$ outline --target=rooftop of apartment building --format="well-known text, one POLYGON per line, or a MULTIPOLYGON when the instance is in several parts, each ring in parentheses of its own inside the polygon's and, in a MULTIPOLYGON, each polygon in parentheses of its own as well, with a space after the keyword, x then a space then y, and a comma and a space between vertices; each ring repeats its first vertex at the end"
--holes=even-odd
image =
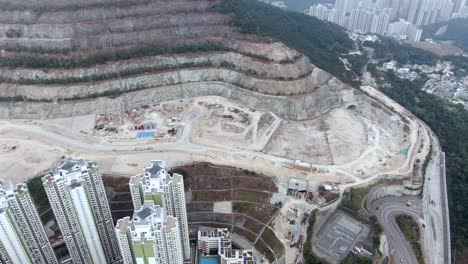
POLYGON ((151 222, 155 222, 155 220, 160 219, 159 222, 162 222, 166 214, 165 215, 164 209, 159 206, 155 205, 154 201, 146 200, 140 210, 135 211, 133 216, 133 220, 138 223, 142 225, 146 224, 150 224, 151 222))
POLYGON ((150 165, 145 168, 145 173, 152 178, 160 176, 158 174, 158 172, 159 172, 166 169, 165 162, 163 161, 158 160, 154 160, 150 162, 150 165))
POLYGON ((82 174, 91 171, 95 171, 99 169, 96 164, 90 161, 83 159, 78 159, 66 158, 61 161, 57 166, 51 169, 51 173, 43 177, 43 182, 46 184, 53 184, 55 181, 64 180, 67 186, 72 189, 78 187, 82 186, 82 174))
POLYGON ((140 174, 138 175, 137 175, 130 177, 129 185, 131 186, 134 185, 138 185, 142 183, 142 175, 140 174))
POLYGON ((72 173, 77 171, 80 169, 82 170, 86 168, 87 170, 87 164, 85 160, 83 159, 71 159, 70 158, 63 160, 56 168, 56 170, 59 172, 63 171, 63 173, 72 173))
POLYGON ((154 204, 154 201, 145 201, 141 209, 134 212, 133 218, 127 217, 118 220, 117 222, 116 229, 119 231, 124 232, 128 230, 132 233, 132 238, 133 242, 137 244, 152 243, 154 239, 152 233, 157 230, 177 228, 178 219, 171 216, 166 216, 165 209, 154 204))
POLYGON ((215 238, 228 237, 229 235, 228 229, 226 228, 217 228, 203 227, 199 227, 198 234, 198 239, 205 238, 215 238))
POLYGON ((169 215, 166 219, 165 226, 167 228, 173 228, 177 227, 178 220, 177 219, 177 218, 170 216, 169 215))
POLYGON ((122 232, 125 232, 128 228, 133 229, 134 229, 134 224, 130 217, 129 216, 122 218, 118 220, 117 219, 116 229, 122 232))
POLYGON ((7 200, 10 197, 14 197, 15 195, 19 197, 23 196, 22 195, 27 193, 27 185, 24 183, 19 183, 15 185, 14 185, 10 182, 6 182, 2 181, 0 184, 0 197, 5 197, 3 198, 7 200))

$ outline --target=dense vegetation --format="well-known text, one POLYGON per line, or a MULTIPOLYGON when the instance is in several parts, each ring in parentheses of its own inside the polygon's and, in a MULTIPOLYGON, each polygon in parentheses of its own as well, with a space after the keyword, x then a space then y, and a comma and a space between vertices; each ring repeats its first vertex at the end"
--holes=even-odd
POLYGON ((354 255, 350 253, 345 259, 341 261, 341 264, 372 264, 372 260, 363 256, 355 255, 354 255))
POLYGON ((447 174, 447 179, 452 237, 454 241, 454 246, 459 249, 468 246, 468 137, 468 112, 459 104, 454 104, 438 97, 427 93, 420 89, 425 84, 422 80, 411 82, 407 80, 402 80, 395 76, 392 72, 382 73, 375 72, 374 74, 381 74, 387 83, 391 84, 391 87, 381 87, 382 91, 420 118, 430 126, 439 138, 442 147, 446 154, 447 174))
POLYGON ((395 218, 400 229, 412 246, 414 252, 418 261, 420 264, 424 263, 424 258, 421 245, 420 242, 420 232, 418 224, 417 224, 411 216, 404 215, 400 215, 395 218))
POLYGON ((468 76, 468 59, 467 57, 459 56, 449 56, 451 57, 446 57, 446 59, 450 60, 455 68, 455 72, 454 70, 455 75, 459 77, 463 77, 468 76))
POLYGON ((352 210, 357 212, 361 209, 361 205, 363 200, 373 186, 366 186, 368 187, 355 188, 357 187, 352 188, 347 192, 343 193, 343 198, 342 205, 352 210))
POLYGON ((39 214, 40 214, 47 210, 51 207, 47 198, 47 195, 42 183, 42 177, 44 176, 40 176, 29 179, 26 183, 33 201, 38 208, 38 210, 39 214))
POLYGON ((352 84, 355 76, 352 72, 346 70, 343 63, 340 59, 341 54, 347 54, 353 47, 353 41, 350 39, 342 28, 335 24, 329 23, 307 15, 295 12, 286 11, 276 7, 254 0, 225 0, 215 7, 218 11, 235 14, 231 23, 240 28, 242 33, 261 35, 278 40, 307 56, 313 64, 331 73, 346 82, 352 84))
POLYGON ((389 38, 382 37, 380 41, 373 42, 364 42, 365 46, 370 47, 374 49, 374 57, 385 60, 394 60, 401 64, 405 64, 409 63, 416 64, 423 64, 432 65, 436 63, 440 58, 433 54, 423 50, 407 45, 403 45, 396 41, 389 38))
POLYGON ((383 232, 383 228, 382 227, 378 221, 377 217, 374 215, 373 214, 370 218, 372 225, 373 230, 373 234, 372 238, 375 248, 377 248, 377 250, 380 246, 380 236, 381 236, 383 232))
POLYGON ((314 230, 313 230, 316 220, 316 215, 317 211, 316 209, 311 212, 308 219, 309 223, 307 230, 307 234, 306 238, 304 242, 303 253, 304 258, 307 264, 325 264, 328 263, 324 260, 318 257, 313 253, 312 248, 312 239, 314 230))
POLYGON ((429 25, 425 26, 424 30, 423 37, 428 38, 433 38, 439 40, 450 40, 454 41, 457 46, 468 52, 468 19, 463 19, 453 19, 447 22, 443 22, 429 25), (442 35, 435 36, 435 34, 441 27, 447 25, 446 31, 442 35))
POLYGON ((361 75, 362 77, 362 72, 368 61, 368 59, 367 54, 362 54, 360 55, 356 54, 352 54, 354 55, 350 55, 344 56, 348 61, 351 65, 350 67, 352 72, 355 74, 356 78, 359 78, 361 75))
MULTIPOLYGON (((98 64, 102 64, 113 61, 124 60, 140 57, 167 54, 176 54, 192 52, 219 51, 230 51, 233 50, 221 44, 206 42, 208 43, 169 47, 152 44, 150 44, 120 51, 115 53, 111 52, 103 52, 76 59, 72 58, 50 57, 31 55, 11 57, 0 57, 0 66, 13 67, 42 68, 69 68, 88 67, 98 64)), ((257 56, 255 58, 261 59, 265 59, 257 56)), ((252 54, 243 54, 248 56, 252 54)))

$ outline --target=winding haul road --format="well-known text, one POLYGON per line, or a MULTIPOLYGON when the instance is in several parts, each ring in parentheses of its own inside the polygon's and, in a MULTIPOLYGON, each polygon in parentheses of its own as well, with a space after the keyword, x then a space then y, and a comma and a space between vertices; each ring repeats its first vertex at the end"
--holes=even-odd
MULTIPOLYGON (((431 142, 433 149, 432 157, 426 170, 426 177, 423 188, 423 195, 422 204, 423 216, 426 226, 423 231, 424 243, 424 250, 427 263, 434 264, 451 264, 451 258, 450 229, 446 174, 445 155, 441 147, 439 140, 429 126, 428 126, 421 120, 397 103, 378 90, 370 86, 360 87, 374 98, 386 105, 391 106, 402 115, 412 118, 416 121, 427 131, 431 138, 431 142)), ((389 235, 386 230, 385 235, 389 235)))
MULTIPOLYGON (((423 192, 424 196, 422 200, 413 202, 415 207, 406 207, 407 198, 390 198, 380 199, 370 208, 378 217, 390 242, 394 255, 411 263, 417 263, 411 247, 402 235, 395 222, 394 217, 398 214, 409 214, 417 217, 416 219, 423 217, 427 227, 422 231, 424 235, 424 246, 427 262, 433 264, 450 263, 450 235, 445 173, 445 165, 444 156, 437 138, 433 133, 430 128, 398 104, 374 88, 369 87, 362 89, 375 99, 392 108, 404 116, 409 117, 422 126, 432 136, 433 156, 428 166, 423 192)), ((190 128, 200 115, 194 111, 190 116, 186 127, 179 141, 171 143, 146 144, 143 149, 131 144, 112 145, 79 139, 55 132, 30 123, 7 121, 0 121, 0 134, 9 132, 19 136, 24 132, 35 135, 36 139, 53 144, 59 142, 64 144, 71 149, 92 152, 131 153, 148 151, 153 152, 178 151, 186 153, 202 153, 214 149, 225 154, 230 154, 238 158, 242 157, 246 159, 261 158, 275 163, 290 162, 290 160, 256 151, 241 149, 220 145, 210 146, 195 144, 190 141, 190 128)), ((336 206, 341 200, 344 188, 361 185, 372 181, 380 177, 380 173, 362 180, 351 173, 345 173, 353 178, 354 182, 341 185, 340 199, 326 208, 336 206)), ((411 170, 409 157, 396 171, 384 173, 397 176, 406 174, 411 170)), ((338 166, 318 166, 337 171, 346 172, 343 168, 348 168, 349 164, 338 166)), ((363 159, 367 155, 361 155, 355 163, 363 159)))
POLYGON ((422 201, 413 196, 405 197, 391 197, 385 197, 374 201, 369 209, 371 214, 376 215, 383 228, 388 240, 390 248, 390 255, 394 256, 398 261, 403 260, 403 263, 418 264, 418 262, 412 247, 401 231, 396 222, 396 216, 401 215, 408 215, 413 217, 416 221, 421 218, 423 214, 422 209, 422 201), (411 205, 409 207, 406 203, 410 201, 411 205))

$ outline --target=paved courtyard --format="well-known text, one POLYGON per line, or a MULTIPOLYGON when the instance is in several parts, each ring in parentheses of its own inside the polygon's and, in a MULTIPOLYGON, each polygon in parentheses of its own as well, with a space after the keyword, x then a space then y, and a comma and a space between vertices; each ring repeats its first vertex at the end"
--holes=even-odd
POLYGON ((316 247, 333 259, 337 261, 344 259, 352 248, 363 232, 364 228, 368 228, 365 225, 345 213, 339 211, 334 214, 320 230, 315 241, 316 247))
POLYGON ((213 211, 214 213, 231 214, 232 212, 232 202, 230 201, 223 201, 221 202, 214 202, 213 207, 213 211))

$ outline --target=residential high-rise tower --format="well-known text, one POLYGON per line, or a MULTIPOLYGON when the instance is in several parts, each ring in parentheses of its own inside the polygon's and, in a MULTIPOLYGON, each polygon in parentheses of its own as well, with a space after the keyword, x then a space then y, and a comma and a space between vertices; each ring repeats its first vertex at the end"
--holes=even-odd
POLYGON ((176 174, 170 175, 167 171, 164 162, 156 160, 151 162, 149 166, 145 168, 145 174, 133 176, 130 181, 130 189, 135 210, 139 210, 141 208, 145 201, 149 200, 153 201, 155 205, 158 205, 164 208, 169 216, 172 216, 178 219, 178 223, 180 230, 180 234, 182 238, 182 246, 184 254, 184 259, 190 259, 190 250, 187 217, 184 184, 182 175, 176 174))
POLYGON ((51 245, 45 232, 41 221, 25 184, 19 184, 14 188, 0 188, 0 263, 22 263, 53 264, 58 263, 51 245))
POLYGON ((123 256, 123 264, 138 264, 142 263, 149 264, 176 264, 183 263, 183 258, 182 239, 177 218, 171 216, 167 216, 165 209, 156 204, 152 201, 147 200, 140 208, 134 212, 133 218, 126 217, 117 221, 116 230, 119 246, 123 256))
POLYGON ((114 230, 113 222, 101 177, 96 164, 90 161, 69 159, 66 159, 48 175, 42 178, 47 195, 68 249, 72 258, 74 263, 81 263, 85 264, 92 263, 117 263, 121 260, 121 256, 114 230))

